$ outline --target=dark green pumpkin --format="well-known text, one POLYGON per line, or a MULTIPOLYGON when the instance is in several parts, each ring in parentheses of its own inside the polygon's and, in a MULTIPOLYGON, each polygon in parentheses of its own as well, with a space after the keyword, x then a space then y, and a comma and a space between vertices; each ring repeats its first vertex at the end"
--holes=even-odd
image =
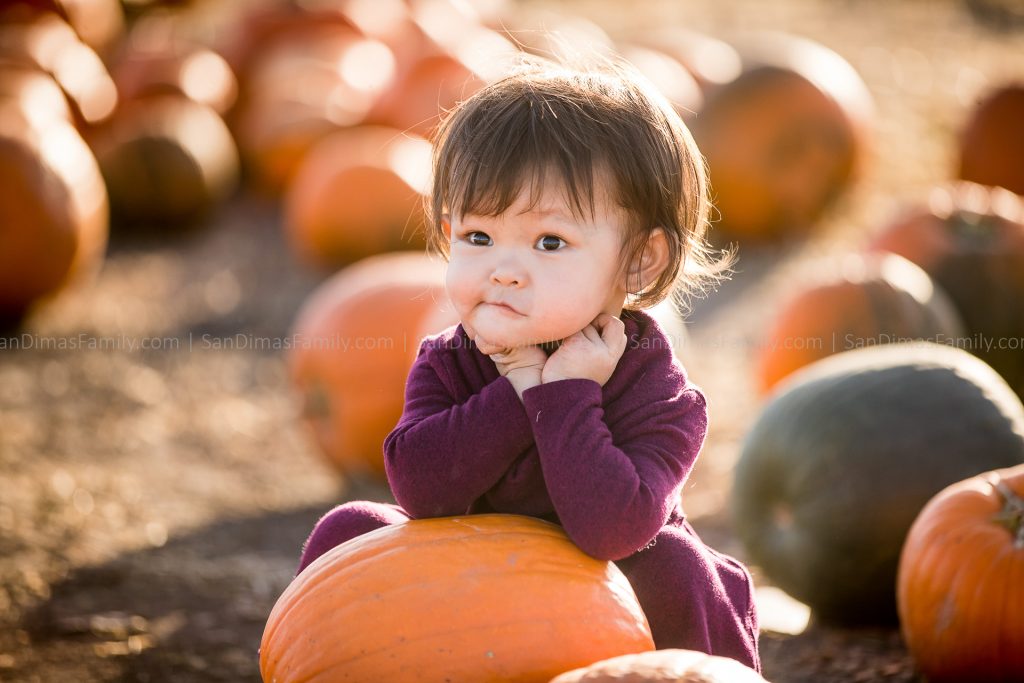
POLYGON ((734 475, 733 508, 736 527, 751 559, 778 586, 809 605, 821 620, 849 624, 895 622, 895 580, 900 550, 911 524, 926 502, 944 487, 979 473, 1024 462, 1024 406, 997 373, 973 355, 954 348, 921 342, 874 347, 845 352, 807 366, 780 385, 747 437, 734 475))

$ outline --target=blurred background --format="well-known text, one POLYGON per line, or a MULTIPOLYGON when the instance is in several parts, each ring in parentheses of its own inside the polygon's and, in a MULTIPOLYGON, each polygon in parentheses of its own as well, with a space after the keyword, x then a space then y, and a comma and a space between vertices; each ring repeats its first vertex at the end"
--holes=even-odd
MULTIPOLYGON (((825 356, 889 342, 923 339, 956 345, 992 366, 1012 418, 1024 388, 1024 7, 1014 0, 781 0, 638 0, 4 0, 0 5, 0 583, 0 681, 258 681, 257 649, 268 611, 295 571, 301 544, 319 515, 347 499, 389 500, 379 446, 401 413, 403 383, 421 337, 458 322, 443 298, 444 262, 426 256, 421 201, 429 180, 430 136, 441 112, 506 72, 521 51, 554 57, 596 53, 628 59, 674 104, 708 159, 716 210, 712 241, 739 249, 735 276, 682 316, 665 305, 656 312, 686 368, 710 398, 711 430, 696 471, 683 492, 684 509, 709 545, 749 562, 760 591, 765 676, 774 681, 913 681, 919 677, 896 620, 812 616, 813 598, 766 568, 732 499, 734 469, 751 448, 745 441, 785 377, 825 356)), ((871 473, 852 467, 853 504, 871 505, 871 473)))

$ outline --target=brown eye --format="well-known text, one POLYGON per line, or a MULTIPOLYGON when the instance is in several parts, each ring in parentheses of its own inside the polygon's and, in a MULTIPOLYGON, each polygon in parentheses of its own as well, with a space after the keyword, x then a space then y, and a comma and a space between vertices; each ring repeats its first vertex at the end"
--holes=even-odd
POLYGON ((542 250, 547 251, 555 251, 559 249, 560 245, 566 243, 562 238, 552 235, 544 235, 538 242, 542 250))

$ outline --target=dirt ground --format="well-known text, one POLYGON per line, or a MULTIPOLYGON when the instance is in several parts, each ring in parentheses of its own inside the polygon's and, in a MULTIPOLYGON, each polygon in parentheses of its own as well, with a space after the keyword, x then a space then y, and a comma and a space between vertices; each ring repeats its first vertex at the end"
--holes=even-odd
MULTIPOLYGON (((280 352, 253 348, 252 339, 283 337, 305 295, 325 276, 300 266, 289 253, 281 235, 278 207, 264 200, 239 195, 202 232, 143 243, 115 236, 105 265, 94 285, 70 294, 28 322, 32 348, 0 352, 0 681, 258 681, 256 651, 266 615, 294 571, 301 543, 319 515, 345 499, 389 497, 380 483, 342 480, 326 466, 300 423, 280 352)), ((975 96, 988 85, 1024 76, 1024 32, 1004 15, 976 9, 987 3, 847 0, 590 2, 564 2, 564 6, 611 27, 639 29, 672 20, 720 36, 752 27, 780 29, 816 38, 841 53, 860 71, 876 99, 878 117, 867 175, 827 218, 820 237, 803 244, 742 252, 737 277, 695 308, 683 360, 711 399, 712 428, 701 461, 683 496, 687 512, 709 544, 743 558, 727 517, 730 475, 744 435, 760 409, 751 378, 751 359, 765 321, 786 295, 822 269, 821 261, 860 244, 905 202, 925 197, 929 185, 950 176, 955 154, 953 136, 975 96)), ((793 636, 783 624, 800 610, 765 602, 761 645, 766 678, 778 682, 915 681, 911 664, 896 630, 842 630, 813 625, 793 636)))

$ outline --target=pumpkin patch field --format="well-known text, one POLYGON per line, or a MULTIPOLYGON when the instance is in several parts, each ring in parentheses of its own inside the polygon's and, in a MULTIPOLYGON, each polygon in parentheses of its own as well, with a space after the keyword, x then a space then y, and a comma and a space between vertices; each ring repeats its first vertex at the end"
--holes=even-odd
POLYGON ((688 0, 6 0, 0 3, 0 683, 398 681, 756 681, 820 683, 1024 680, 1024 194, 1024 12, 1015 0, 688 0), (680 496, 687 518, 707 544, 746 563, 757 587, 762 672, 720 657, 677 649, 656 650, 636 595, 616 565, 586 557, 555 524, 499 514, 416 521, 371 532, 324 554, 296 577, 302 544, 322 514, 350 500, 389 502, 381 444, 402 411, 404 382, 421 338, 458 322, 444 291, 444 261, 428 254, 423 200, 429 181, 432 130, 441 112, 507 72, 521 51, 570 57, 582 51, 628 60, 680 113, 706 157, 715 208, 711 243, 737 249, 733 276, 681 316, 666 306, 652 312, 708 401, 711 424, 702 453, 680 496))

